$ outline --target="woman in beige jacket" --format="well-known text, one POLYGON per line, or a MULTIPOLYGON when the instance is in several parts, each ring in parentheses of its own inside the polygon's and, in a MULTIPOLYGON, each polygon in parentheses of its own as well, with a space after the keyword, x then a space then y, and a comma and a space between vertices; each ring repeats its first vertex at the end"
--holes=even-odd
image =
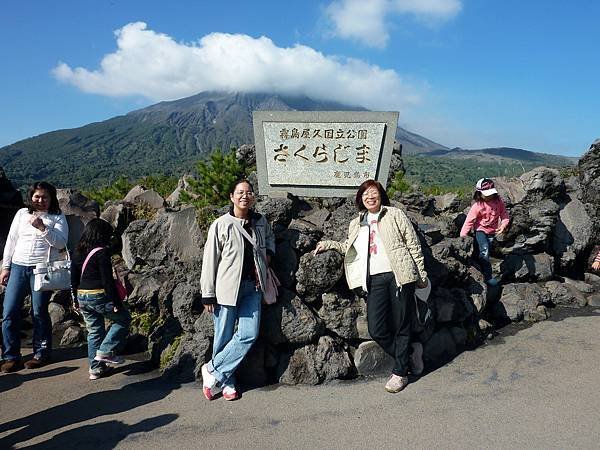
POLYGON ((212 359, 202 367, 203 393, 208 400, 213 400, 221 391, 225 400, 234 400, 238 398, 235 382, 235 371, 242 360, 258 337, 261 311, 262 294, 265 290, 267 274, 267 265, 275 251, 275 242, 273 233, 265 217, 252 210, 255 198, 252 186, 246 179, 236 183, 230 193, 232 205, 230 212, 220 217, 213 222, 209 229, 203 257, 201 279, 202 301, 206 312, 213 314, 214 324, 214 335, 212 359))
MULTIPOLYGON (((402 210, 390 206, 389 200, 385 191, 379 181, 367 180, 360 185, 355 198, 355 203, 359 211, 359 216, 352 220, 349 225, 348 237, 344 243, 328 240, 318 242, 314 254, 331 249, 344 254, 344 265, 347 282, 351 289, 362 288, 367 294, 367 318, 369 334, 385 351, 395 359, 395 364, 390 378, 385 385, 386 391, 394 393, 401 391, 408 383, 408 374, 410 366, 410 359, 411 318, 414 313, 414 301, 415 287, 424 288, 428 283, 421 246, 417 235, 409 219, 402 210)), ((422 346, 416 345, 413 354, 413 372, 420 372, 422 368, 422 346)))

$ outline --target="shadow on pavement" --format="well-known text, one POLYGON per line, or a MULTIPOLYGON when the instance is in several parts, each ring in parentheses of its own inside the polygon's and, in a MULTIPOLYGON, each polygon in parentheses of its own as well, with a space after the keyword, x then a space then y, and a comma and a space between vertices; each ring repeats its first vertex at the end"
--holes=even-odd
POLYGON ((61 433, 44 442, 26 447, 32 449, 56 449, 79 448, 93 448, 96 450, 107 450, 115 448, 118 443, 129 435, 136 433, 148 432, 166 425, 172 422, 178 418, 178 414, 165 414, 156 417, 145 419, 133 425, 128 425, 120 421, 114 420, 91 425, 87 425, 61 433))
POLYGON ((87 357, 87 347, 77 347, 75 348, 54 348, 52 351, 52 362, 67 362, 65 361, 75 360, 87 357))
POLYGON ((4 374, 0 376, 0 393, 5 392, 20 386, 24 383, 30 381, 50 377, 62 375, 72 372, 78 369, 77 367, 59 367, 48 370, 39 369, 34 371, 25 369, 15 373, 4 374))
MULTIPOLYGON (((87 394, 82 397, 0 425, 0 433, 16 430, 11 434, 0 440, 0 448, 9 448, 14 445, 60 429, 103 416, 117 414, 164 399, 173 390, 179 388, 181 384, 168 381, 162 378, 151 379, 132 383, 117 389, 87 394)), ((104 440, 111 440, 110 433, 99 433, 93 429, 99 426, 112 427, 116 430, 129 433, 137 432, 136 426, 129 426, 116 421, 110 421, 103 424, 87 425, 81 428, 92 428, 85 438, 95 436, 94 447, 103 448, 104 440)), ((137 425, 145 428, 163 426, 165 420, 175 420, 168 414, 160 420, 153 422, 156 418, 141 422, 137 425)), ((74 429, 62 434, 75 433, 74 429)), ((121 435, 120 440, 125 437, 121 435)))

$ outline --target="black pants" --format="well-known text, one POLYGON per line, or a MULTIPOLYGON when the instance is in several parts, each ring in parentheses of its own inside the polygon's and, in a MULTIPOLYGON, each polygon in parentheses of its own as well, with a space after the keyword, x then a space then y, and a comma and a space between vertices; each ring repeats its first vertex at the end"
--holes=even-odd
POLYGON ((414 308, 415 283, 404 284, 399 292, 392 271, 371 276, 369 290, 367 298, 367 318, 369 334, 383 349, 387 353, 395 359, 395 363, 392 373, 401 376, 407 376, 409 368, 411 327, 411 318, 414 308))

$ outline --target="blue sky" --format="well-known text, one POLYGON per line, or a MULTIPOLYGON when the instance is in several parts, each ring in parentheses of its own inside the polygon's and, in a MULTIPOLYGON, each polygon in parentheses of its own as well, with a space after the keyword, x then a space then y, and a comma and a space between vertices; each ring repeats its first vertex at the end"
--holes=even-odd
POLYGON ((0 50, 3 62, 0 79, 0 146, 45 132, 103 120, 164 100, 184 97, 205 90, 294 93, 366 106, 374 110, 399 110, 401 126, 450 147, 475 148, 504 146, 579 157, 600 134, 600 34, 596 33, 600 15, 600 2, 592 0, 557 1, 527 0, 449 0, 223 1, 157 1, 7 0, 0 10, 0 50))

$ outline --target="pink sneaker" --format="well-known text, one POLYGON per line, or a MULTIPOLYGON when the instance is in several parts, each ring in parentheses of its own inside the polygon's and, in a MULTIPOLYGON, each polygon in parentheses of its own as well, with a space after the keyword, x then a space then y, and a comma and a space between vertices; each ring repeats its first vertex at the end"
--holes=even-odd
POLYGON ((203 380, 203 394, 207 400, 212 400, 222 391, 222 387, 218 385, 218 381, 208 370, 207 364, 204 364, 201 369, 202 376, 203 380))
POLYGON ((225 400, 230 401, 236 400, 240 397, 235 387, 227 386, 223 389, 223 396, 225 400))
POLYGON ((210 401, 214 400, 222 390, 223 389, 219 387, 215 387, 211 388, 206 386, 203 386, 203 393, 206 399, 210 401))

